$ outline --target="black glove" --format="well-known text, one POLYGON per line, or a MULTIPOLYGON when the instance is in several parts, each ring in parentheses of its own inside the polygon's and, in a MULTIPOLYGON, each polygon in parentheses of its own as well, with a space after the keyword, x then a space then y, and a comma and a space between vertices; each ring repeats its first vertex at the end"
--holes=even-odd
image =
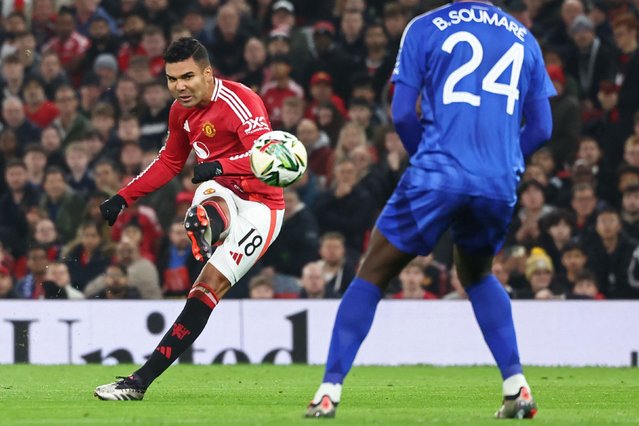
POLYGON ((195 184, 201 183, 215 178, 223 174, 222 166, 217 160, 212 162, 199 164, 194 167, 194 174, 192 179, 192 183, 195 184))
POLYGON ((102 203, 100 206, 101 213, 104 219, 107 220, 109 225, 111 226, 115 223, 117 218, 119 214, 127 205, 127 204, 124 198, 118 194, 116 194, 102 203))

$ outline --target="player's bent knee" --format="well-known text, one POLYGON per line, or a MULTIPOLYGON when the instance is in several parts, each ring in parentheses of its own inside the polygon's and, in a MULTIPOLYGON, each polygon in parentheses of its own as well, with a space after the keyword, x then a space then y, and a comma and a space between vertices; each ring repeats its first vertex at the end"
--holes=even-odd
POLYGON ((209 295, 215 300, 215 304, 228 292, 231 287, 231 283, 219 270, 209 263, 207 263, 204 267, 195 281, 188 296, 189 298, 193 297, 202 298, 202 296, 208 298, 203 302, 212 301, 209 295))

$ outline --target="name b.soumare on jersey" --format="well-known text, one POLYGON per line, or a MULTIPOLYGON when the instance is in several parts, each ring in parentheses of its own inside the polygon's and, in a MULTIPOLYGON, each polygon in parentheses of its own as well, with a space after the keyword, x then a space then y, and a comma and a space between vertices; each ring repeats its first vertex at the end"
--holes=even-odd
POLYGON ((521 23, 491 4, 478 2, 461 2, 451 4, 417 17, 410 22, 404 33, 392 79, 420 90, 423 131, 417 151, 411 158, 411 165, 423 171, 423 182, 415 182, 422 187, 438 189, 514 202, 517 184, 525 166, 520 146, 523 104, 528 100, 547 98, 556 92, 548 77, 538 43, 521 23))
POLYGON ((198 163, 217 161, 222 165, 223 175, 215 178, 216 182, 231 190, 243 199, 261 202, 272 209, 283 209, 284 205, 282 189, 265 184, 255 177, 251 170, 249 159, 249 152, 255 139, 272 129, 265 106, 257 94, 241 84, 216 78, 211 101, 205 108, 185 108, 175 101, 171 107, 169 117, 169 131, 166 143, 150 166, 119 192, 129 205, 138 198, 159 188, 180 173, 191 151, 194 150, 198 163))

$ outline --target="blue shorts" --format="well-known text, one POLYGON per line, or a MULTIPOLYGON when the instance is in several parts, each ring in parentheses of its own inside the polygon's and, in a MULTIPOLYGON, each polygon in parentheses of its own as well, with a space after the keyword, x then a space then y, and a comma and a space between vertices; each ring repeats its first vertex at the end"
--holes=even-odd
POLYGON ((377 228, 391 243, 401 251, 409 254, 428 255, 444 231, 450 227, 455 244, 468 253, 497 253, 503 244, 513 213, 515 202, 502 201, 480 196, 474 196, 431 189, 412 183, 410 169, 404 175, 377 220, 377 228))

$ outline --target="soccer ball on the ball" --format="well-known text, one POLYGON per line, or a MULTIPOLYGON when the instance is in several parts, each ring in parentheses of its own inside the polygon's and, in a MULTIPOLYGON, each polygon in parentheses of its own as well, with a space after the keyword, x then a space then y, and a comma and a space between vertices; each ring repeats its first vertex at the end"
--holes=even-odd
POLYGON ((285 187, 291 184, 300 178, 306 170, 307 164, 307 153, 305 147, 295 136, 287 132, 281 131, 271 131, 260 136, 254 143, 250 153, 250 162, 252 170, 256 177, 269 185, 281 187, 285 187))

